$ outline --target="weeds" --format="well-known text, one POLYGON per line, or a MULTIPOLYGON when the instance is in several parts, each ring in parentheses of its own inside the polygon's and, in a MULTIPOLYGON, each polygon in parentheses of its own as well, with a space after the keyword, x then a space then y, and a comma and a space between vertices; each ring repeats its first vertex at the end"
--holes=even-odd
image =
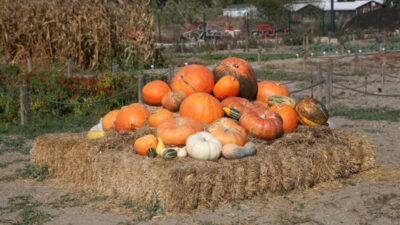
POLYGON ((395 122, 399 122, 400 120, 400 110, 396 110, 387 108, 363 108, 365 109, 359 108, 352 108, 342 105, 335 105, 330 112, 331 116, 341 116, 351 120, 383 120, 395 122))
POLYGON ((17 169, 15 174, 12 176, 8 176, 2 177, 1 176, 0 181, 11 181, 15 180, 19 178, 26 179, 33 179, 40 182, 44 180, 49 178, 53 178, 53 176, 49 173, 49 169, 48 165, 38 166, 30 164, 26 164, 24 169, 17 169))
POLYGON ((0 162, 0 168, 5 168, 12 164, 18 163, 21 162, 26 162, 30 160, 28 159, 18 159, 8 162, 4 163, 0 162))
POLYGON ((63 195, 57 200, 53 202, 49 203, 49 205, 53 208, 58 208, 73 207, 77 206, 86 205, 87 203, 83 201, 78 200, 78 198, 70 195, 68 192, 67 194, 63 195))
MULTIPOLYGON (((2 135, 0 135, 0 154, 2 154, 6 152, 19 152, 25 155, 29 154, 31 147, 31 146, 26 144, 26 139, 21 137, 14 138, 6 137, 2 135)), ((0 128, 0 132, 2 132, 1 129, 2 128, 0 128)), ((0 127, 4 125, 3 123, 0 127)))

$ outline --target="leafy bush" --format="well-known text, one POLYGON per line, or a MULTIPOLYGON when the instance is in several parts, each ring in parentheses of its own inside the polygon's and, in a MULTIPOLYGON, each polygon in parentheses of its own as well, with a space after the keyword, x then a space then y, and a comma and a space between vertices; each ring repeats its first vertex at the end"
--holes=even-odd
POLYGON ((288 46, 302 45, 303 43, 303 39, 302 35, 298 34, 293 34, 285 36, 283 38, 283 43, 288 46))

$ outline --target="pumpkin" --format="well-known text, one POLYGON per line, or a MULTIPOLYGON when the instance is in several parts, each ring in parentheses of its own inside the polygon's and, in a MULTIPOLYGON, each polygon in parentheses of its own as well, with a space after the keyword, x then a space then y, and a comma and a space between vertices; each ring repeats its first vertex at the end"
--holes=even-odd
POLYGON ((278 113, 269 110, 261 109, 254 109, 246 111, 240 118, 239 124, 256 137, 271 140, 275 139, 283 135, 283 122, 281 118, 278 113))
POLYGON ((222 153, 223 157, 227 158, 228 159, 237 159, 253 155, 255 155, 257 151, 256 145, 252 142, 248 142, 242 147, 235 144, 227 144, 223 146, 222 153))
POLYGON ((298 120, 296 112, 292 107, 286 104, 277 104, 270 107, 270 110, 278 113, 281 117, 283 121, 283 127, 284 133, 287 133, 292 131, 295 130, 298 124, 298 120))
POLYGON ((296 106, 296 101, 292 98, 286 96, 272 95, 266 100, 269 105, 271 106, 277 104, 286 104, 293 108, 296 106))
POLYGON ((166 94, 163 98, 161 103, 164 108, 170 110, 171 112, 175 112, 179 111, 179 108, 181 104, 186 97, 186 94, 183 92, 179 90, 171 92, 170 92, 166 94))
POLYGON ((214 95, 217 99, 222 100, 228 97, 238 96, 240 85, 238 80, 235 77, 231 76, 227 75, 229 76, 225 76, 220 79, 216 83, 214 87, 213 92, 214 95))
POLYGON ((163 151, 162 156, 165 159, 169 159, 176 158, 177 156, 177 151, 174 149, 167 149, 163 151))
POLYGON ((156 151, 157 155, 162 155, 162 151, 165 149, 165 145, 163 141, 160 137, 157 137, 158 145, 157 143, 156 151))
POLYGON ((250 101, 244 98, 238 97, 228 97, 221 102, 222 107, 225 107, 237 109, 242 115, 246 109, 247 111, 247 108, 250 108, 254 106, 250 101))
POLYGON ((226 115, 231 118, 236 120, 240 120, 239 119, 241 115, 241 112, 234 108, 224 107, 222 108, 226 115))
POLYGON ((139 138, 135 140, 134 146, 133 146, 137 154, 142 155, 146 155, 149 149, 152 148, 156 148, 157 146, 157 140, 155 136, 153 135, 146 135, 144 136, 139 138))
POLYGON ((162 100, 165 95, 171 91, 170 87, 163 81, 159 80, 155 80, 148 83, 143 87, 142 92, 143 99, 147 104, 151 105, 155 105, 157 106, 161 105, 162 100))
POLYGON ((258 85, 257 100, 262 101, 267 101, 268 98, 273 95, 277 95, 290 97, 290 94, 286 86, 282 84, 278 81, 261 81, 263 82, 259 82, 258 85))
POLYGON ((152 127, 157 127, 163 120, 171 118, 174 118, 174 116, 170 111, 166 109, 160 108, 151 113, 148 119, 149 125, 152 127))
POLYGON ((256 95, 257 91, 257 79, 255 74, 252 68, 247 62, 243 60, 238 58, 231 57, 221 61, 215 68, 213 71, 215 81, 218 82, 222 77, 227 76, 233 76, 238 80, 240 84, 239 95, 244 98, 251 99, 256 95))
POLYGON ((257 101, 253 101, 252 104, 257 107, 260 107, 264 109, 268 109, 269 107, 268 103, 264 102, 266 101, 261 101, 255 100, 257 101))
POLYGON ((201 131, 203 131, 203 127, 201 123, 190 118, 186 117, 180 117, 176 118, 167 119, 161 122, 157 128, 157 136, 161 138, 164 143, 168 145, 183 145, 186 143, 186 139, 191 135, 201 131))
POLYGON ((192 135, 187 139, 186 144, 187 151, 189 156, 196 159, 205 160, 216 160, 220 157, 222 149, 222 145, 218 139, 216 138, 211 134, 207 132, 200 132, 193 135, 192 135))
POLYGON ((297 103, 295 109, 297 113, 298 119, 299 120, 301 124, 306 125, 315 126, 324 124, 328 119, 329 117, 328 112, 325 106, 325 105, 318 101, 310 98, 306 98, 297 103))
POLYGON ((187 117, 194 119, 194 120, 208 124, 212 123, 215 120, 224 116, 224 110, 223 112, 220 102, 216 98, 209 94, 205 93, 194 93, 185 99, 182 103, 179 110, 180 116, 187 117))
POLYGON ((111 111, 105 115, 102 121, 102 127, 104 131, 110 130, 110 129, 115 127, 115 122, 117 114, 118 116, 119 110, 113 110, 111 111))
POLYGON ((239 125, 233 120, 228 118, 220 118, 210 125, 207 130, 210 133, 220 141, 223 146, 226 144, 231 143, 238 144, 236 145, 243 146, 245 143, 247 138, 247 134, 245 129, 239 125))
POLYGON ((177 152, 177 156, 180 158, 188 157, 187 156, 187 152, 186 147, 182 147, 184 148, 179 148, 177 152))
POLYGON ((157 156, 157 152, 156 152, 155 148, 149 148, 147 152, 147 156, 151 158, 155 158, 157 156))
POLYGON ((213 74, 207 67, 200 65, 193 64, 184 67, 178 71, 171 81, 171 87, 173 91, 179 90, 183 92, 188 96, 196 92, 201 92, 210 93, 213 91, 214 83, 214 79, 213 74))
POLYGON ((115 127, 116 131, 127 130, 133 131, 135 128, 139 128, 144 126, 145 125, 145 121, 148 116, 149 113, 147 111, 142 105, 137 103, 138 104, 133 104, 129 106, 125 106, 121 108, 116 118, 115 123, 115 127))

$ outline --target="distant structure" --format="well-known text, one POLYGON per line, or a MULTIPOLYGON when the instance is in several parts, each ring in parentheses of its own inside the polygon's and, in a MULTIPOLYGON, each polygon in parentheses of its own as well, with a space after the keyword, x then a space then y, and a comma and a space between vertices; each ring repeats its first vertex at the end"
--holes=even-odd
MULTIPOLYGON (((334 0, 334 6, 335 16, 341 17, 341 18, 346 20, 350 19, 358 14, 362 14, 381 8, 383 4, 383 0, 364 0, 346 1, 334 0)), ((320 11, 328 14, 331 9, 331 0, 326 0, 314 1, 303 1, 290 5, 288 5, 288 9, 293 12, 293 21, 300 20, 305 21, 314 20, 315 17, 311 16, 306 12, 315 11, 320 11)))
POLYGON ((253 16, 257 14, 257 9, 256 7, 252 5, 242 4, 233 4, 223 9, 223 16, 226 16, 234 18, 239 18, 244 17, 248 14, 249 16, 253 16))

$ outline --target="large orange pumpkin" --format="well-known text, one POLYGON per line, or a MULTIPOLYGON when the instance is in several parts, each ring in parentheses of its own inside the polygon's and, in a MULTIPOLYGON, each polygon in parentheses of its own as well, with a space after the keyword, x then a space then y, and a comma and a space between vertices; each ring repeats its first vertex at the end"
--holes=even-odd
POLYGON ((153 127, 157 127, 163 120, 171 118, 174 118, 174 116, 170 111, 166 109, 160 108, 151 113, 148 120, 150 126, 153 127))
POLYGON ((240 85, 239 96, 249 99, 253 98, 257 92, 257 81, 256 76, 252 68, 247 62, 243 60, 238 58, 231 57, 221 61, 215 68, 213 72, 215 81, 217 82, 223 77, 229 75, 234 77, 239 80, 240 85))
POLYGON ((163 97, 162 102, 162 106, 166 109, 171 110, 169 111, 175 112, 179 111, 179 108, 181 104, 186 97, 186 94, 183 92, 179 90, 175 91, 173 91, 168 93, 163 97))
POLYGON ((121 108, 116 118, 115 123, 115 127, 116 131, 127 130, 133 131, 135 128, 139 128, 144 126, 145 125, 145 121, 149 114, 145 108, 141 105, 141 104, 137 103, 129 106, 125 106, 121 108))
POLYGON ((240 125, 246 129, 250 133, 259 138, 263 138, 268 140, 272 140, 277 138, 283 135, 284 131, 283 130, 283 122, 281 118, 278 113, 268 110, 258 108, 256 109, 248 110, 241 116, 239 121, 240 125))
POLYGON ((146 84, 143 88, 142 93, 143 99, 147 104, 152 105, 161 105, 162 100, 165 95, 171 91, 170 87, 164 82, 160 80, 155 80, 146 84))
POLYGON ((263 81, 258 83, 258 87, 257 98, 258 101, 262 101, 266 102, 269 97, 275 95, 285 96, 290 97, 290 93, 285 85, 284 85, 278 81, 263 81))
POLYGON ((221 118, 212 123, 208 128, 208 132, 209 132, 220 141, 222 145, 229 144, 227 143, 232 143, 237 145, 242 146, 246 143, 247 134, 245 129, 239 125, 233 120, 228 118, 221 118))
POLYGON ((134 144, 134 148, 137 154, 138 153, 140 155, 146 155, 148 150, 151 148, 154 148, 154 150, 157 146, 158 141, 154 135, 146 135, 137 139, 136 140, 134 144))
POLYGON ((213 74, 207 67, 200 65, 193 64, 184 67, 178 71, 171 81, 171 87, 173 91, 179 90, 183 92, 188 96, 196 92, 201 92, 210 93, 213 91, 214 83, 214 79, 213 74))
POLYGON ((112 110, 103 117, 102 126, 104 131, 110 130, 110 129, 115 127, 115 122, 117 114, 118 116, 119 110, 112 110))
POLYGON ((240 87, 239 81, 235 78, 235 77, 227 75, 229 76, 225 76, 220 79, 216 83, 214 87, 213 92, 214 95, 217 99, 222 100, 228 97, 233 97, 238 95, 240 87))
POLYGON ((224 112, 222 109, 220 102, 216 98, 209 94, 205 93, 199 93, 195 93, 186 98, 182 103, 179 110, 180 116, 185 116, 193 119, 197 121, 209 124, 219 118, 224 116, 224 112))
POLYGON ((295 130, 298 124, 298 120, 296 111, 290 106, 286 104, 276 104, 272 106, 271 105, 270 110, 278 113, 281 117, 283 121, 283 125, 284 133, 287 133, 292 131, 295 130))
POLYGON ((190 118, 186 117, 180 117, 176 118, 167 119, 161 122, 157 128, 157 136, 160 137, 163 142, 168 145, 186 145, 186 139, 190 136, 198 132, 203 131, 203 127, 201 123, 190 118))

